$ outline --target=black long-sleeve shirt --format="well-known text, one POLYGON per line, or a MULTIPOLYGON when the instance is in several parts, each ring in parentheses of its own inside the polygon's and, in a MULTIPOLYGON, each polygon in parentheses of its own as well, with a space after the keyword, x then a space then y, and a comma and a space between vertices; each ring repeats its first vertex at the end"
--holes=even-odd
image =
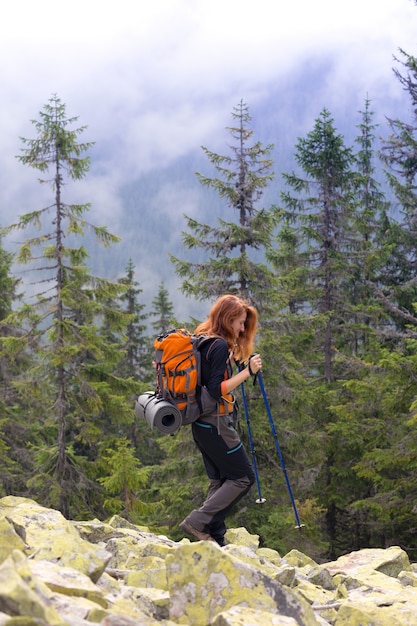
POLYGON ((225 373, 228 367, 229 359, 229 349, 226 340, 216 336, 212 341, 208 341, 201 346, 201 384, 206 387, 209 393, 215 400, 220 401, 222 394, 221 385, 225 377, 225 373))

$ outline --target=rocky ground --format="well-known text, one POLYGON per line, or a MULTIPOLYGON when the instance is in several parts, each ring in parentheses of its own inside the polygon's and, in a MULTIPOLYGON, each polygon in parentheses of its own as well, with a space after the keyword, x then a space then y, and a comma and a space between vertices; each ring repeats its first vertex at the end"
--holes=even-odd
POLYGON ((348 554, 333 562, 318 565, 306 555, 294 550, 283 556, 272 550, 259 547, 258 537, 250 534, 243 528, 228 530, 228 545, 222 549, 212 542, 191 542, 187 539, 176 542, 115 517, 105 523, 100 521, 70 522, 55 510, 45 508, 32 500, 8 496, 0 500, 0 626, 172 626, 179 624, 194 626, 306 626, 324 625, 369 626, 417 625, 417 568, 402 549, 394 546, 387 549, 366 549, 348 554))

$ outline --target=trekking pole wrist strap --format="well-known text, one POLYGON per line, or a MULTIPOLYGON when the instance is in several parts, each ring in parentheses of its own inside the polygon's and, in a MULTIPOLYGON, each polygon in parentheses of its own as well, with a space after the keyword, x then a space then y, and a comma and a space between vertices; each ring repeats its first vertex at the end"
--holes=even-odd
POLYGON ((249 375, 254 376, 255 374, 252 369, 251 366, 250 361, 252 357, 252 354, 250 358, 249 356, 248 365, 249 375))
POLYGON ((253 385, 255 385, 257 380, 257 373, 253 372, 252 367, 251 369, 250 361, 253 356, 255 356, 255 354, 253 354, 249 357, 248 362, 248 369, 250 374, 253 378, 253 385))

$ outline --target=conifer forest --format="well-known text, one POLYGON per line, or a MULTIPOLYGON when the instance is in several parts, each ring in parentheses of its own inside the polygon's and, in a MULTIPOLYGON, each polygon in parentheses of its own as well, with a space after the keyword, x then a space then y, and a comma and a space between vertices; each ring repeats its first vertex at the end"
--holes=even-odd
MULTIPOLYGON (((199 183, 217 195, 229 217, 202 224, 193 217, 183 219, 182 255, 171 255, 172 270, 181 278, 183 295, 210 303, 223 293, 239 293, 259 311, 257 349, 262 355, 267 404, 260 385, 249 382, 238 393, 241 437, 258 470, 259 480, 227 522, 260 535, 262 544, 284 553, 294 547, 317 559, 330 559, 354 549, 399 545, 417 559, 417 59, 402 50, 393 70, 409 102, 410 119, 388 119, 384 130, 373 123, 372 101, 365 100, 358 116, 353 145, 346 145, 327 107, 320 112, 310 131, 294 145, 295 171, 279 172, 284 187, 275 204, 263 207, 263 191, 274 183, 272 147, 256 140, 248 103, 240 100, 233 109, 224 156, 203 148, 212 177, 197 172, 199 183), (275 434, 268 417, 267 403, 274 418, 275 434)), ((88 219, 90 204, 67 204, 67 182, 74 186, 89 174, 91 144, 81 142, 85 127, 69 115, 58 95, 52 95, 33 123, 33 139, 22 139, 21 165, 35 170, 51 195, 46 207, 35 208, 1 227, 0 254, 0 495, 26 496, 63 513, 68 519, 105 518, 115 514, 177 540, 183 537, 177 523, 202 502, 208 482, 188 426, 169 436, 152 429, 134 415, 137 395, 155 388, 153 337, 172 327, 186 327, 193 331, 199 320, 177 320, 168 285, 161 282, 149 312, 144 304, 139 268, 127 257, 124 275, 116 280, 96 276, 88 269, 88 240, 98 239, 103 254, 110 254, 119 238, 88 219), (16 275, 15 267, 25 268, 31 279, 22 290, 22 272, 16 275), (12 232, 20 243, 17 251, 7 248, 12 232)))

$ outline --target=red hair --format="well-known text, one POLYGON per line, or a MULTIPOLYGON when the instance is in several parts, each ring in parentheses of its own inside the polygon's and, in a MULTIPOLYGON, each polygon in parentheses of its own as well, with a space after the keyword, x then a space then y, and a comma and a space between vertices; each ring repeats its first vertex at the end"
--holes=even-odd
POLYGON ((238 360, 243 361, 247 360, 253 352, 255 336, 257 327, 258 317, 257 310, 239 297, 231 294, 227 294, 220 297, 213 305, 209 313, 208 319, 197 327, 195 331, 196 334, 205 334, 223 337, 227 342, 230 350, 233 350, 234 357, 238 360), (236 346, 232 323, 243 314, 246 313, 246 319, 243 333, 240 334, 236 346))

